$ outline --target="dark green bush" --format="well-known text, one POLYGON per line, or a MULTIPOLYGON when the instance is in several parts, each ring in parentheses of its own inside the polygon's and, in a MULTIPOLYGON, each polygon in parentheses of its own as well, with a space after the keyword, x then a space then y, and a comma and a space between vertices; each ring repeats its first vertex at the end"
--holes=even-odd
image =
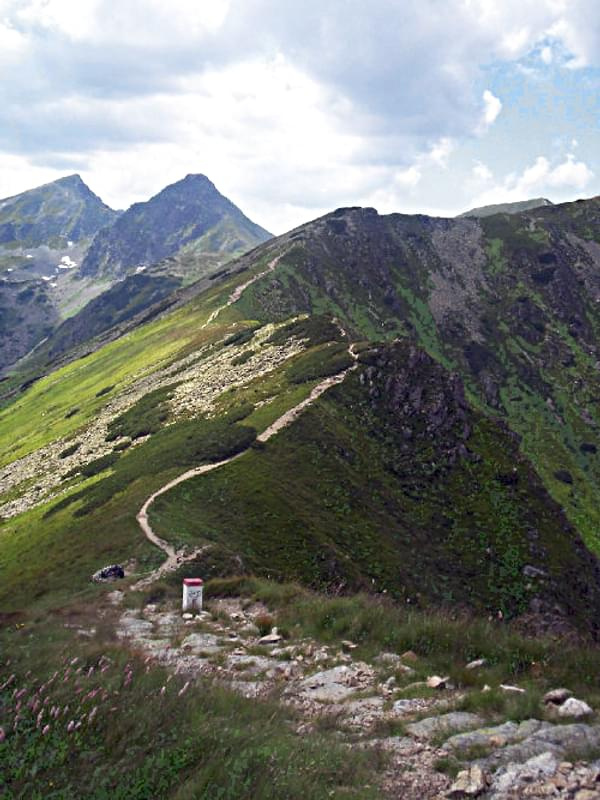
POLYGON ((133 406, 111 422, 108 427, 106 441, 111 441, 126 436, 134 439, 157 432, 168 417, 168 408, 167 403, 174 386, 168 386, 151 392, 144 396, 133 406))
POLYGON ((317 349, 304 354, 291 364, 286 371, 289 380, 293 383, 300 383, 326 377, 338 373, 352 365, 353 361, 344 344, 331 343, 317 349))
POLYGON ((254 355, 255 351, 251 349, 248 349, 232 360, 231 363, 232 366, 237 366, 246 363, 254 355))
POLYGON ((80 448, 80 444, 81 443, 77 442, 69 446, 59 453, 59 458, 63 459, 68 457, 76 452, 80 448))
POLYGON ((97 392, 95 396, 100 397, 107 394, 113 389, 114 389, 115 385, 113 384, 114 385, 109 385, 104 387, 97 392))

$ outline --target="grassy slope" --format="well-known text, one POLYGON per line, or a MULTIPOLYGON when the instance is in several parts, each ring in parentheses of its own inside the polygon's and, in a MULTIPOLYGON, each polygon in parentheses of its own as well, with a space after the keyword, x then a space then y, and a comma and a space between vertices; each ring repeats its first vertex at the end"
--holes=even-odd
POLYGON ((589 617, 589 605, 600 601, 588 588, 597 579, 588 560, 573 550, 574 534, 525 459, 519 456, 515 440, 500 426, 471 411, 462 419, 453 403, 451 382, 428 358, 404 372, 409 356, 406 345, 398 345, 368 392, 364 375, 354 374, 268 444, 219 471, 188 481, 157 500, 151 511, 151 522, 163 537, 176 530, 179 541, 213 541, 224 560, 240 557, 246 570, 269 577, 298 580, 320 588, 362 587, 386 592, 402 600, 418 604, 461 603, 486 611, 502 610, 508 615, 525 611, 533 596, 554 597, 579 620, 589 617), (399 374, 408 386, 422 388, 424 408, 442 402, 452 424, 429 431, 428 411, 401 413, 387 394, 392 379, 399 374), (522 570, 531 563, 549 573, 542 581, 527 577, 522 570), (472 431, 465 443, 472 454, 455 454, 465 423, 472 431))
POLYGON ((511 216, 501 215, 482 221, 479 241, 473 233, 463 261, 470 276, 481 283, 470 301, 461 299, 466 277, 443 262, 445 254, 434 247, 434 231, 446 233, 447 223, 397 215, 381 218, 369 212, 337 212, 310 225, 294 238, 294 246, 271 278, 249 288, 240 305, 247 317, 262 319, 283 318, 297 312, 333 313, 358 337, 388 341, 399 336, 416 341, 439 362, 461 373, 471 400, 485 412, 501 416, 523 439, 522 449, 531 458, 553 497, 562 504, 590 547, 600 553, 600 508, 596 501, 600 488, 600 459, 587 444, 600 451, 600 418, 597 405, 600 389, 598 340, 600 319, 595 298, 600 295, 597 270, 581 248, 600 239, 598 199, 511 216), (451 286, 444 289, 450 310, 444 317, 435 314, 435 281, 440 276, 451 276, 451 286), (568 484, 555 475, 567 472, 572 478, 568 484), (481 247, 481 265, 475 258, 476 247, 481 247))
POLYGON ((95 609, 72 605, 51 618, 33 619, 0 633, 3 652, 14 654, 0 661, 0 690, 0 720, 10 732, 14 716, 14 691, 22 692, 23 711, 17 730, 0 743, 0 794, 7 800, 26 797, 35 800, 75 800, 83 796, 95 800, 145 800, 150 797, 178 800, 219 797, 225 800, 281 798, 338 798, 355 796, 351 786, 361 786, 361 798, 375 798, 378 794, 365 786, 377 756, 365 752, 348 759, 346 749, 329 734, 312 733, 310 738, 298 737, 290 729, 295 717, 275 702, 247 700, 204 681, 186 688, 185 677, 174 677, 156 666, 149 672, 142 660, 112 642, 107 618, 87 642, 77 638, 64 624, 87 626, 96 613, 95 609), (43 712, 43 723, 36 727, 37 711, 26 706, 37 690, 51 701, 43 712), (48 712, 56 706, 61 711, 56 720, 48 712), (81 726, 69 733, 69 721, 81 726))

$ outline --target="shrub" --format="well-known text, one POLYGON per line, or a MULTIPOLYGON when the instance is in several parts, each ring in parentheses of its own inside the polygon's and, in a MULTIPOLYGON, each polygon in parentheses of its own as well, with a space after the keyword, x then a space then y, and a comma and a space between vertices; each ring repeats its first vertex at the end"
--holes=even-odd
POLYGON ((230 365, 235 366, 241 365, 247 362, 254 355, 255 351, 251 349, 248 349, 232 360, 230 365))
POLYGON ((59 458, 63 459, 68 457, 76 452, 80 447, 80 442, 77 442, 69 446, 59 453, 59 458))
POLYGON ((270 633, 274 625, 274 618, 270 614, 264 613, 259 615, 253 620, 258 629, 261 636, 264 636, 270 633))
POLYGON ((95 396, 98 398, 109 393, 112 389, 114 389, 115 385, 114 384, 112 385, 108 385, 104 387, 97 392, 95 396))
POLYGON ((134 439, 157 432, 168 417, 168 409, 167 402, 174 386, 158 389, 145 395, 129 409, 109 423, 106 441, 111 441, 126 436, 134 439))
POLYGON ((300 383, 336 374, 351 366, 353 361, 344 344, 330 343, 302 355, 287 368, 286 373, 291 383, 300 383))

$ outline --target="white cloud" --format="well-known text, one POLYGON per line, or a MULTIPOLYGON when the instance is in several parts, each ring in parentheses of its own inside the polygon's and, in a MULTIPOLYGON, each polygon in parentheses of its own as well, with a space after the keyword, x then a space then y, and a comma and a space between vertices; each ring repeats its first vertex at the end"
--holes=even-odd
POLYGON ((568 154, 563 161, 553 165, 545 156, 538 156, 533 164, 526 167, 520 174, 512 173, 506 176, 503 181, 477 195, 472 202, 473 207, 497 203, 521 201, 535 197, 551 195, 550 199, 558 201, 572 199, 572 191, 581 192, 589 185, 594 176, 592 170, 585 162, 576 160, 574 154, 568 154))
POLYGON ((434 144, 424 158, 425 161, 428 161, 445 169, 448 165, 448 161, 449 157, 455 148, 455 144, 449 137, 443 137, 434 144))
POLYGON ((483 163, 479 162, 473 167, 472 172, 473 176, 479 181, 484 182, 490 182, 493 178, 493 174, 489 167, 483 163))
MULTIPOLYGON (((570 68, 599 61, 600 41, 596 0, 426 0, 410 4, 373 0, 368 5, 360 0, 306 0, 301 4, 279 0, 101 0, 0 0, 0 66, 4 67, 0 111, 0 150, 21 167, 0 171, 0 194, 8 194, 76 168, 109 203, 121 207, 146 197, 190 171, 205 172, 255 219, 276 232, 337 205, 381 202, 382 209, 406 208, 407 198, 418 208, 443 206, 442 184, 453 201, 462 190, 515 192, 540 185, 558 192, 589 187, 592 167, 582 145, 580 158, 540 166, 520 141, 510 142, 516 159, 532 162, 522 174, 494 182, 494 174, 502 174, 487 148, 509 124, 510 114, 461 161, 461 146, 493 127, 502 109, 501 94, 484 67, 527 56, 570 68)), ((537 60, 537 73, 549 74, 537 60)))
POLYGON ((498 117, 502 109, 502 103, 500 99, 494 95, 492 91, 487 88, 483 93, 482 97, 484 105, 482 116, 476 130, 480 133, 483 133, 488 130, 498 117))
POLYGON ((547 181, 549 186, 560 188, 567 187, 582 190, 589 184, 593 177, 593 173, 587 165, 581 161, 576 161, 574 154, 569 154, 563 163, 558 165, 547 174, 547 181))

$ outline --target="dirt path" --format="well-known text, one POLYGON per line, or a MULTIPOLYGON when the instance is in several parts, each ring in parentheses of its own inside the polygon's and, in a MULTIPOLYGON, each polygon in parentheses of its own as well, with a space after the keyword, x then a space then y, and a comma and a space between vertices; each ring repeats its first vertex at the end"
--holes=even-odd
POLYGON ((240 299, 242 294, 249 286, 270 273, 274 271, 283 254, 281 254, 272 259, 268 264, 267 269, 259 273, 237 287, 230 295, 227 301, 212 312, 205 323, 200 326, 200 329, 204 329, 210 325, 218 317, 221 312, 235 303, 240 299))
MULTIPOLYGON (((187 554, 184 550, 176 551, 170 544, 155 533, 148 520, 148 511, 155 499, 185 481, 217 469, 238 459, 246 453, 247 449, 227 459, 188 470, 163 486, 147 498, 136 517, 142 531, 148 540, 166 554, 166 559, 163 564, 149 575, 134 584, 131 589, 139 590, 157 580, 167 573, 176 569, 185 562, 194 559, 211 545, 206 545, 187 554)), ((349 372, 356 368, 357 355, 352 344, 347 349, 356 363, 337 374, 326 378, 314 387, 308 397, 286 412, 256 437, 258 441, 265 442, 289 425, 305 410, 317 400, 330 387, 341 383, 349 372)))

